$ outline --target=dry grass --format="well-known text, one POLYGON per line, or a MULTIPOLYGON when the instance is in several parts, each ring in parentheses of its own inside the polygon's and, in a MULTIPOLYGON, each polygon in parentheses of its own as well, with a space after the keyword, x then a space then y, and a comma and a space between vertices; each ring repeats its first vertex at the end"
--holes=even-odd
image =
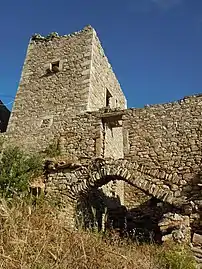
MULTIPOLYGON (((100 235, 82 231, 71 231, 64 227, 62 221, 58 219, 56 210, 49 205, 44 203, 40 206, 34 209, 20 202, 13 203, 9 207, 7 202, 1 199, 0 206, 0 268, 11 269, 52 269, 63 269, 67 268, 74 269, 93 269, 97 268, 124 269, 162 269, 163 267, 158 265, 157 256, 163 251, 162 247, 147 245, 139 246, 135 244, 127 244, 123 242, 119 244, 115 242, 109 243, 107 239, 104 240, 100 235)), ((166 267, 170 269, 175 267, 166 267)))

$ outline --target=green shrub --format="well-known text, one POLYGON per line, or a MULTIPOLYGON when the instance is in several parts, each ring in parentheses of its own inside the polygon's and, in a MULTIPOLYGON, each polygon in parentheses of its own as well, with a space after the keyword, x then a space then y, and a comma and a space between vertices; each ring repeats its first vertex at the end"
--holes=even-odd
POLYGON ((8 148, 4 150, 0 163, 0 192, 5 198, 12 197, 15 195, 21 196, 25 196, 28 191, 28 184, 30 179, 37 176, 42 173, 42 160, 39 156, 33 155, 28 155, 18 148, 14 147, 15 148, 8 148))
POLYGON ((176 244, 178 245, 169 244, 171 245, 166 246, 160 254, 159 257, 159 262, 161 266, 162 269, 194 269, 196 268, 196 264, 193 256, 190 249, 186 246, 180 245, 176 244))

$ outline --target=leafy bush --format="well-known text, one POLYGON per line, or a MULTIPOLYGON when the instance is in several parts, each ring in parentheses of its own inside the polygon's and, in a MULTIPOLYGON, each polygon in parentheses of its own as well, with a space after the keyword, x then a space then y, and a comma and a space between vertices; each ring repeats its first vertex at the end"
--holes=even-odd
POLYGON ((28 155, 18 148, 14 147, 15 148, 8 148, 3 152, 2 157, 0 161, 0 191, 3 196, 7 198, 16 195, 21 196, 25 196, 28 191, 28 184, 30 179, 42 173, 42 161, 40 157, 35 155, 28 155))
POLYGON ((170 243, 171 244, 167 245, 159 255, 159 263, 160 263, 162 267, 160 268, 165 269, 194 269, 196 268, 196 264, 193 256, 191 252, 187 246, 181 245, 174 245, 170 243))

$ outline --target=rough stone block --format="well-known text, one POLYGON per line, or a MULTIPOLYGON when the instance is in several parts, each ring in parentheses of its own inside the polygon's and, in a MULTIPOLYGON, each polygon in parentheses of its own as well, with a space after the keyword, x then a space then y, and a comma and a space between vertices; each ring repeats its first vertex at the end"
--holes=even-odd
POLYGON ((194 232, 193 239, 192 240, 193 244, 197 245, 201 245, 202 247, 202 235, 195 233, 194 232))

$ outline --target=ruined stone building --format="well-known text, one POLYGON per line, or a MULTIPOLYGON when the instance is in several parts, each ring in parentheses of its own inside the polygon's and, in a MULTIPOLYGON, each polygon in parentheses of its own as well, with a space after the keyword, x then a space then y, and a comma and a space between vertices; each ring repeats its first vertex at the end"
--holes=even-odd
POLYGON ((81 196, 87 193, 94 188, 101 189, 108 198, 109 203, 113 209, 113 199, 117 199, 120 207, 124 205, 132 213, 140 214, 144 208, 147 224, 153 207, 155 214, 165 215, 172 220, 173 214, 180 214, 181 218, 173 228, 187 227, 187 222, 191 222, 194 232, 200 232, 200 213, 202 205, 201 187, 202 113, 202 95, 191 96, 172 103, 127 109, 126 100, 119 83, 105 54, 95 31, 90 25, 78 32, 63 36, 53 33, 45 37, 34 35, 30 40, 19 85, 6 134, 8 143, 18 145, 29 151, 44 151, 53 141, 57 141, 61 154, 64 158, 62 162, 49 165, 45 184, 47 193, 51 195, 56 195, 67 202, 69 221, 74 215, 74 206, 81 196))
POLYGON ((10 115, 10 112, 7 108, 0 99, 0 132, 2 133, 6 131, 10 115))

